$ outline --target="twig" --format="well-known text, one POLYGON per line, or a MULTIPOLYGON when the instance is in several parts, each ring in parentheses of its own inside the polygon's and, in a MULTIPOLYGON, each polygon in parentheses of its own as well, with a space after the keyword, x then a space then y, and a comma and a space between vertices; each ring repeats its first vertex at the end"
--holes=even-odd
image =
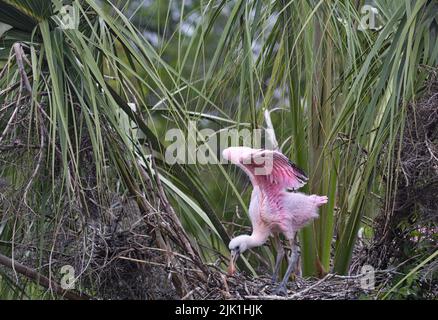
POLYGON ((0 143, 1 143, 8 133, 10 129, 13 124, 13 122, 19 110, 19 106, 17 105, 10 118, 1 136, 0 137, 0 143))
POLYGON ((0 91, 0 96, 3 96, 7 94, 7 93, 16 89, 20 86, 20 82, 18 82, 12 85, 7 88, 0 91))
POLYGON ((11 61, 15 56, 15 53, 11 55, 12 51, 12 50, 11 48, 8 60, 4 65, 1 71, 0 72, 0 78, 1 80, 8 69, 9 71, 9 65, 11 61))
POLYGON ((181 300, 187 300, 191 295, 192 297, 193 293, 198 291, 201 290, 201 287, 198 287, 194 289, 189 292, 183 297, 182 296, 181 300))
MULTIPOLYGON (((161 267, 166 268, 167 266, 166 264, 150 261, 137 259, 123 256, 119 256, 116 258, 126 260, 139 263, 152 265, 161 267)), ((198 273, 202 271, 201 270, 190 268, 184 268, 184 270, 190 271, 198 273)), ((171 270, 170 272, 178 273, 178 271, 176 270, 171 270)))
POLYGON ((27 76, 23 62, 23 59, 25 56, 24 52, 20 43, 13 44, 13 48, 15 52, 16 57, 16 61, 21 77, 26 89, 27 89, 29 93, 32 93, 32 88, 30 84, 29 80, 27 76))
POLYGON ((331 274, 327 274, 325 277, 318 281, 314 284, 301 291, 297 292, 294 294, 288 297, 288 299, 292 299, 298 296, 302 295, 307 292, 318 286, 325 281, 333 277, 333 275, 331 274))
POLYGON ((268 295, 260 296, 252 295, 248 295, 243 297, 246 299, 253 300, 288 300, 288 297, 281 296, 275 295, 268 295))
POLYGON ((245 296, 246 299, 250 299, 252 300, 256 299, 277 300, 290 300, 302 295, 315 288, 327 280, 333 277, 335 275, 331 274, 327 274, 326 276, 318 281, 312 285, 301 291, 295 293, 289 296, 283 297, 285 296, 272 295, 260 296, 248 295, 250 296, 245 296))
POLYGON ((86 300, 90 299, 88 296, 82 293, 77 293, 73 291, 64 289, 57 283, 43 275, 39 273, 34 269, 25 266, 1 254, 0 255, 0 264, 6 267, 13 269, 17 272, 34 281, 38 284, 43 286, 46 288, 51 288, 57 294, 64 298, 71 300, 86 300))

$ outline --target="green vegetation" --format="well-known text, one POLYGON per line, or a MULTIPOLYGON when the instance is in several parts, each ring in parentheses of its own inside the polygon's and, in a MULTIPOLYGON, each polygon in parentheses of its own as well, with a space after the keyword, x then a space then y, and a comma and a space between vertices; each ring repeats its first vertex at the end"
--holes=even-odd
MULTIPOLYGON (((375 0, 379 13, 376 29, 360 30, 362 1, 337 0, 273 1, 149 1, 145 6, 136 1, 81 0, 71 1, 80 20, 77 28, 63 29, 54 17, 56 7, 50 0, 15 1, 0 0, 0 22, 13 27, 0 35, 0 56, 2 67, 0 75, 0 176, 10 187, 0 192, 0 253, 14 257, 15 243, 32 245, 33 267, 46 264, 47 253, 55 248, 61 226, 75 234, 91 232, 83 228, 110 206, 112 196, 154 192, 162 183, 170 203, 204 263, 212 263, 228 255, 227 245, 232 234, 244 231, 249 224, 247 214, 250 192, 243 173, 234 167, 217 164, 168 165, 165 160, 166 131, 176 127, 188 133, 189 120, 196 121, 198 132, 207 127, 218 133, 225 129, 264 128, 264 110, 270 110, 277 138, 283 152, 308 173, 310 180, 303 192, 328 195, 330 202, 321 209, 320 218, 300 233, 303 276, 321 276, 328 272, 348 274, 360 226, 369 230, 376 215, 392 206, 390 200, 398 179, 393 173, 398 164, 396 151, 405 123, 407 105, 421 94, 430 71, 438 62, 437 20, 438 2, 425 0, 399 1, 375 0), (150 185, 142 170, 155 180, 150 185)), ((16 283, 14 277, 0 269, 0 298, 38 297, 40 289, 31 282, 16 283)), ((254 274, 272 268, 275 254, 267 246, 248 255, 239 267, 254 274)), ((417 258, 425 263, 436 257, 436 251, 417 258)))

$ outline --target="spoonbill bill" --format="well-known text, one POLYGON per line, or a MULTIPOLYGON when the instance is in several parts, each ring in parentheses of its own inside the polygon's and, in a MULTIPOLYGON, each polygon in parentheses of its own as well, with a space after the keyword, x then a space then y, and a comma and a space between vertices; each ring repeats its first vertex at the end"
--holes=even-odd
POLYGON ((252 226, 252 235, 240 235, 232 239, 228 245, 231 252, 230 263, 228 271, 230 275, 235 274, 235 264, 238 257, 244 252, 249 249, 263 245, 268 239, 270 235, 274 235, 274 242, 278 249, 272 278, 273 282, 277 281, 280 265, 285 252, 279 237, 282 232, 290 244, 291 251, 288 261, 288 267, 283 279, 275 292, 282 294, 287 293, 287 283, 297 261, 298 255, 295 239, 297 232, 312 220, 318 217, 318 208, 328 202, 327 196, 307 195, 295 191, 305 185, 308 180, 306 174, 279 151, 260 149, 254 149, 247 147, 230 147, 222 151, 223 158, 238 166, 248 175, 253 186, 249 209, 249 214, 252 226))

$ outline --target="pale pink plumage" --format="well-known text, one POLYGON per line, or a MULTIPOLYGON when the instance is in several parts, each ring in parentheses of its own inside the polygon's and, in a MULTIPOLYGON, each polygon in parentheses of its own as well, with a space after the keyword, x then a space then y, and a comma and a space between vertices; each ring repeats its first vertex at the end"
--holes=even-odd
POLYGON ((326 196, 308 195, 294 191, 306 184, 307 178, 304 172, 287 159, 284 155, 277 151, 258 149, 253 149, 245 147, 232 147, 223 150, 223 157, 242 168, 249 176, 254 188, 251 198, 249 212, 253 228, 253 234, 257 238, 266 240, 272 232, 283 232, 289 240, 300 229, 313 219, 318 217, 318 207, 328 202, 326 196), (256 167, 260 169, 258 174, 255 173, 256 167))
POLYGON ((253 231, 250 236, 246 235, 236 237, 229 243, 230 250, 237 250, 239 254, 247 249, 262 245, 271 234, 283 233, 290 242, 294 239, 296 232, 303 227, 313 219, 318 217, 318 208, 329 201, 326 196, 310 195, 294 192, 307 182, 306 174, 291 162, 284 155, 277 151, 250 148, 246 147, 232 147, 223 150, 223 157, 242 168, 248 175, 254 188, 252 193, 249 210, 253 231))

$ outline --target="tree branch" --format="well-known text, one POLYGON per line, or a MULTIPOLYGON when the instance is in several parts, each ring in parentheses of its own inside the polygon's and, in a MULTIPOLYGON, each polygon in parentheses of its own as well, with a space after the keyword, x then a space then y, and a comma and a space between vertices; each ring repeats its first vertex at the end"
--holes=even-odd
POLYGON ((32 280, 38 284, 46 288, 51 289, 57 294, 62 297, 71 300, 87 300, 91 298, 86 295, 81 293, 77 293, 73 291, 64 289, 57 283, 42 275, 35 270, 31 268, 25 266, 15 261, 4 255, 0 254, 0 264, 8 268, 13 269, 17 272, 32 280))

